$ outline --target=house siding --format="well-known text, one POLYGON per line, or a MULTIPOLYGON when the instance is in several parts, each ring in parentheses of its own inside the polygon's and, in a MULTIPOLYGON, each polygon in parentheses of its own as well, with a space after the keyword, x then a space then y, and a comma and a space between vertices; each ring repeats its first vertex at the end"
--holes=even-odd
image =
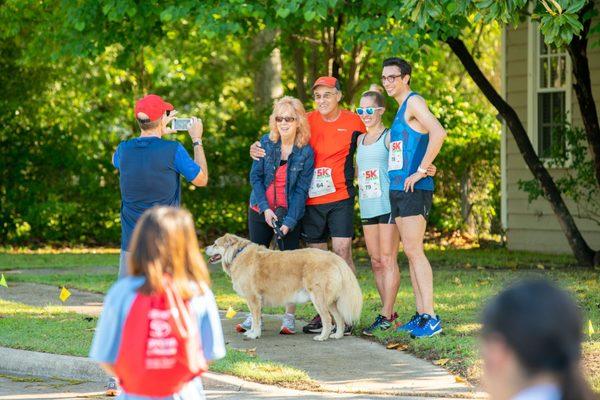
MULTIPOLYGON (((541 198, 530 203, 526 192, 521 191, 518 184, 520 180, 530 180, 532 176, 521 155, 512 134, 506 127, 503 131, 505 135, 505 153, 503 177, 504 177, 505 212, 507 242, 509 249, 537 251, 553 253, 569 253, 571 250, 548 201, 541 198)), ((528 125, 528 24, 524 23, 515 28, 507 27, 503 35, 505 42, 502 46, 505 50, 504 59, 505 76, 503 92, 507 101, 516 111, 526 129, 528 125)), ((597 105, 600 105, 600 47, 588 48, 593 92, 597 105)), ((589 245, 596 249, 600 248, 600 225, 588 219, 575 218, 576 223, 589 245)), ((571 98, 572 125, 583 126, 576 96, 573 92, 571 98)), ((567 204, 573 215, 577 215, 577 206, 567 198, 567 204)), ((565 169, 551 169, 550 173, 556 178, 564 174, 565 169)))

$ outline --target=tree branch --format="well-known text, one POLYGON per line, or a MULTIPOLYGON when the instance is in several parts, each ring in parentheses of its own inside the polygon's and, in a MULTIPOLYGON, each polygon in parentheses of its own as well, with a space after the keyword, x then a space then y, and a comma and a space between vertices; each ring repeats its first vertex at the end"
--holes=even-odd
POLYGON ((545 196, 548 200, 574 254, 581 264, 587 266, 593 266, 595 253, 589 246, 581 234, 553 179, 537 155, 523 125, 514 109, 503 99, 490 82, 484 75, 462 40, 454 37, 448 37, 446 42, 461 62, 473 80, 493 106, 497 109, 512 133, 521 154, 528 167, 541 186, 545 196))
POLYGON ((572 60, 573 71, 576 81, 573 85, 580 109, 587 140, 594 162, 594 171, 597 183, 600 187, 600 127, 598 115, 591 84, 589 62, 587 55, 588 34, 590 29, 591 22, 591 18, 583 21, 585 14, 594 9, 594 0, 592 0, 579 11, 579 17, 583 22, 583 29, 580 36, 574 36, 567 49, 572 60))

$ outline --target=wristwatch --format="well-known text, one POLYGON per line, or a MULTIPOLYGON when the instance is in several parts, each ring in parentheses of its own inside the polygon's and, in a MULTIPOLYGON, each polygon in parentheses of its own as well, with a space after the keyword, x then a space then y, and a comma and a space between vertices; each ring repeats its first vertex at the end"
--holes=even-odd
POLYGON ((422 167, 419 166, 417 169, 418 172, 422 174, 427 175, 427 170, 422 168, 422 167))
POLYGON ((193 141, 193 145, 194 147, 197 146, 203 146, 202 139, 200 138, 198 139, 197 139, 193 141))

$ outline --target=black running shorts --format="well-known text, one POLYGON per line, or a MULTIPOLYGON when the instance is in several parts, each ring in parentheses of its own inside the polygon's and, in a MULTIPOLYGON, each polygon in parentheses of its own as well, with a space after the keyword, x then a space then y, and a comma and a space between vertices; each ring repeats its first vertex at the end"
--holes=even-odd
POLYGON ((390 196, 391 210, 393 218, 421 215, 427 220, 431 209, 432 203, 433 191, 415 189, 414 192, 410 192, 390 190, 390 196))
POLYGON ((302 219, 302 231, 301 236, 304 241, 308 243, 326 243, 329 237, 352 238, 354 234, 353 220, 354 214, 354 200, 351 196, 351 198, 330 203, 315 205, 307 205, 305 209, 305 213, 302 219))

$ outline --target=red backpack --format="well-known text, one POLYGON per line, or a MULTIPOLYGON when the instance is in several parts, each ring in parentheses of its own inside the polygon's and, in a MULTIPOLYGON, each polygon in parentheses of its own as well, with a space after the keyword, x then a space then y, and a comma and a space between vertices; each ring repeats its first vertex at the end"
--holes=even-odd
POLYGON ((180 391, 184 385, 207 370, 207 364, 203 354, 196 319, 190 307, 173 288, 169 281, 163 294, 142 295, 139 292, 134 300, 124 325, 120 349, 114 367, 117 376, 123 389, 127 393, 146 396, 166 397, 180 391))

